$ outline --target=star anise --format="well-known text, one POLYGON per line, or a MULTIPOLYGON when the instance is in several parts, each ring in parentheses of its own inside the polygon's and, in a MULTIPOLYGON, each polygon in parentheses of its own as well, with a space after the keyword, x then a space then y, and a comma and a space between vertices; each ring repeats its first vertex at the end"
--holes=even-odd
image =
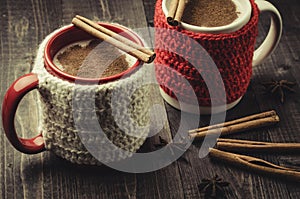
MULTIPOLYGON (((177 143, 173 143, 168 147, 167 147, 173 155, 175 154, 174 151, 174 149, 180 150, 180 151, 184 152, 189 149, 187 149, 185 148, 185 144, 183 143, 175 142, 177 143)), ((159 142, 154 144, 155 148, 159 149, 169 144, 169 142, 164 139, 160 136, 159 137, 159 142)), ((187 164, 189 164, 189 161, 183 156, 182 156, 177 160, 182 161, 187 164)))
POLYGON ((224 188, 228 186, 229 186, 229 182, 223 181, 218 175, 214 175, 216 176, 210 179, 205 178, 201 180, 201 182, 198 186, 199 190, 202 192, 204 192, 204 197, 207 198, 223 199, 226 198, 224 188))
POLYGON ((155 147, 157 148, 161 148, 167 145, 168 143, 168 141, 167 141, 160 136, 159 137, 159 143, 154 144, 155 147))
POLYGON ((284 103, 285 93, 286 91, 291 92, 295 92, 295 91, 292 87, 296 84, 295 82, 291 82, 287 80, 277 80, 279 81, 271 80, 273 81, 262 83, 262 84, 267 90, 269 92, 272 94, 276 94, 275 93, 279 94, 281 104, 282 103, 284 103))

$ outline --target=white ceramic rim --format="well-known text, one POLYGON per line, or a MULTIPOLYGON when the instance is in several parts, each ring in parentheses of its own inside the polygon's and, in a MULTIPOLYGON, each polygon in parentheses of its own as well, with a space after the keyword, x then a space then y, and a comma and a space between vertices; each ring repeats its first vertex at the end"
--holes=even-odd
MULTIPOLYGON (((160 87, 160 91, 161 95, 166 102, 175 108, 182 111, 190 113, 199 114, 198 110, 199 110, 201 115, 206 115, 211 114, 211 112, 212 108, 209 106, 198 106, 181 102, 180 103, 174 98, 173 98, 170 96, 160 87)), ((234 107, 239 103, 242 98, 241 96, 240 98, 235 101, 231 103, 227 104, 225 109, 226 111, 234 107)), ((224 106, 216 106, 218 107, 214 107, 214 113, 219 113, 224 112, 224 106)))
MULTIPOLYGON (((240 13, 242 13, 236 20, 231 23, 227 25, 215 27, 204 27, 192 25, 184 22, 180 22, 179 25, 180 26, 184 29, 189 30, 194 32, 211 33, 217 34, 220 33, 230 33, 238 30, 248 23, 251 17, 252 8, 249 0, 232 0, 236 5, 238 9, 238 11, 243 8, 243 12, 240 13)), ((168 14, 168 9, 166 5, 171 1, 169 0, 163 0, 162 3, 162 9, 165 16, 166 18, 168 14)))

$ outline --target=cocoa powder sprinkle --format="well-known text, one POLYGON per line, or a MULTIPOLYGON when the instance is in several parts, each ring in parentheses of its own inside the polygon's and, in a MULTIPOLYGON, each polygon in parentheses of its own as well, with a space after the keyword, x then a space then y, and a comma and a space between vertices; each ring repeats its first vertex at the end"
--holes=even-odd
POLYGON ((63 53, 58 54, 57 58, 61 65, 62 65, 63 71, 74 76, 82 77, 87 78, 95 78, 112 76, 120 73, 128 69, 129 65, 126 59, 126 55, 121 53, 118 49, 111 45, 107 43, 101 43, 101 40, 91 40, 87 46, 75 45, 67 49, 63 53))
POLYGON ((238 18, 238 13, 236 9, 236 6, 232 0, 189 0, 184 13, 183 16, 182 21, 192 25, 200 26, 205 27, 214 27, 227 25, 231 23, 236 19, 238 18))

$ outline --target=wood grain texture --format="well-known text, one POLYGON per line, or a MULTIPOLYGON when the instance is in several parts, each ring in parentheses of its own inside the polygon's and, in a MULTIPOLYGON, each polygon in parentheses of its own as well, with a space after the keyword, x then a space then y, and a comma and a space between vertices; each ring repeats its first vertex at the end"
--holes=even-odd
MULTIPOLYGON (((9 143, 5 136, 2 127, 0 137, 0 198, 6 199, 33 198, 55 199, 60 198, 128 198, 132 199, 139 198, 203 198, 197 187, 202 178, 210 178, 217 174, 226 181, 230 182, 230 186, 225 189, 227 198, 300 198, 300 185, 253 173, 216 161, 212 161, 209 157, 199 158, 200 143, 194 143, 183 156, 186 160, 180 159, 165 168, 148 173, 134 174, 117 171, 106 167, 97 167, 77 166, 61 159, 49 152, 35 155, 24 155, 15 150, 9 143)), ((94 20, 99 20, 122 24, 138 32, 146 41, 151 48, 153 44, 153 32, 147 28, 153 26, 155 0, 73 0, 2 0, 0 8, 0 51, 1 55, 0 66, 0 95, 1 101, 10 84, 18 77, 31 71, 39 43, 52 31, 64 25, 70 24, 72 18, 78 14, 94 20)), ((300 31, 299 14, 300 4, 298 0, 281 1, 277 0, 270 0, 281 12, 284 22, 284 27, 282 39, 277 49, 265 62, 254 69, 251 83, 246 94, 238 105, 227 113, 226 120, 230 120, 266 110, 275 109, 281 118, 280 124, 273 127, 250 131, 228 136, 232 138, 278 142, 300 142, 300 72, 299 61, 300 31), (261 82, 272 79, 285 79, 296 82, 295 93, 288 93, 284 104, 280 103, 278 98, 265 94, 261 82)), ((198 118, 188 114, 181 115, 179 111, 162 102, 156 87, 151 95, 153 95, 154 112, 158 114, 167 114, 169 122, 153 119, 161 131, 156 135, 148 139, 140 151, 147 152, 155 149, 154 144, 159 141, 158 135, 169 141, 178 133, 179 124, 185 129, 208 125, 210 116, 202 116, 198 118)), ((23 99, 17 113, 16 124, 19 134, 26 137, 35 135, 38 122, 36 100, 38 93, 33 91, 23 99)), ((300 169, 299 155, 292 156, 271 154, 249 154, 280 165, 300 169)), ((258 42, 262 40, 269 24, 267 16, 262 16, 259 31, 258 42)))
MULTIPOLYGON (((299 28, 299 17, 296 17, 293 10, 299 8, 299 3, 294 1, 289 4, 273 0, 272 2, 279 10, 282 14, 284 26, 282 39, 276 51, 262 64, 254 69, 252 80, 246 94, 238 105, 227 113, 226 120, 230 120, 255 113, 264 111, 274 109, 279 113, 281 120, 280 124, 274 127, 248 131, 248 132, 227 136, 233 138, 256 140, 262 140, 276 142, 299 142, 299 106, 299 62, 298 58, 299 52, 299 36, 295 33, 299 28), (298 83, 295 87, 296 92, 287 94, 285 104, 280 104, 279 99, 274 96, 264 94, 264 88, 260 83, 274 79, 287 79, 298 83), (289 21, 285 25, 285 20, 289 21)), ((183 184, 184 191, 186 198, 196 198, 200 196, 197 190, 196 184, 202 178, 212 176, 216 173, 226 181, 231 182, 231 186, 226 191, 227 198, 299 198, 299 184, 282 181, 248 172, 223 163, 209 160, 209 158, 200 159, 196 155, 200 148, 192 147, 188 158, 192 166, 188 167, 182 163, 179 164, 181 175, 184 182, 195 182, 194 184, 186 183, 183 184)), ((295 168, 294 163, 299 166, 296 162, 299 162, 299 155, 294 156, 266 155, 250 154, 277 164, 295 168)), ((179 121, 184 119, 186 123, 185 125, 189 125, 189 118, 181 118, 179 112, 167 105, 168 114, 170 122, 170 126, 173 133, 177 131, 179 121)), ((260 17, 258 44, 262 41, 268 30, 269 23, 267 14, 260 17)), ((209 122, 209 117, 202 117, 199 126, 206 126, 209 122)))

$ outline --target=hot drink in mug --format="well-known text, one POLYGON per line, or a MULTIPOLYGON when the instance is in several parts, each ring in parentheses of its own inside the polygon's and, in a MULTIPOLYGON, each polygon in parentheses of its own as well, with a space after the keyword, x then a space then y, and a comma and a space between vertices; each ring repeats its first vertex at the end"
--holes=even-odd
MULTIPOLYGON (((73 25, 68 25, 57 30, 46 37, 39 48, 32 72, 21 77, 14 82, 8 90, 3 101, 2 112, 3 126, 7 137, 15 148, 24 153, 33 154, 48 150, 72 162, 80 164, 95 165, 118 161, 129 157, 144 143, 149 131, 149 119, 148 110, 150 105, 149 88, 145 86, 140 86, 146 79, 149 68, 140 61, 127 55, 107 44, 101 43, 89 34, 73 25), (14 123, 15 113, 22 98, 33 89, 37 89, 40 96, 37 100, 40 121, 36 136, 32 138, 19 138, 14 123), (67 65, 76 66, 76 71, 70 71, 67 65), (122 70, 115 71, 115 65, 120 65, 122 70), (103 71, 108 75, 102 77, 103 71), (74 55, 77 59, 74 63, 74 55), (96 152, 94 155, 91 151, 96 152)), ((104 27, 122 35, 140 45, 144 46, 142 39, 134 32, 120 25, 101 23, 104 27)))
POLYGON ((263 60, 271 54, 278 44, 281 36, 282 28, 282 22, 280 14, 276 8, 269 2, 262 0, 214 0, 210 1, 204 0, 190 0, 184 11, 182 20, 178 26, 170 26, 167 22, 167 18, 171 0, 158 0, 155 11, 154 24, 156 29, 155 36, 155 47, 157 56, 155 62, 157 80, 161 86, 161 93, 164 99, 171 105, 179 109, 184 111, 197 113, 206 114, 221 112, 234 107, 241 99, 247 90, 252 74, 252 67, 262 63, 263 60), (259 15, 266 12, 270 13, 270 18, 271 22, 269 31, 266 37, 260 46, 255 49, 256 38, 258 34, 259 15), (214 12, 216 8, 220 9, 220 13, 225 15, 220 17, 214 12), (218 8, 223 1, 224 8, 218 8), (224 19, 226 23, 218 25, 216 22, 224 22, 224 19), (187 81, 178 81, 182 77, 187 81), (197 13, 204 15, 197 18, 197 13), (213 26, 206 23, 214 22, 213 26), (226 13, 224 9, 230 9, 226 13), (214 21, 219 18, 221 21, 214 21), (229 15, 234 15, 232 19, 229 15))

